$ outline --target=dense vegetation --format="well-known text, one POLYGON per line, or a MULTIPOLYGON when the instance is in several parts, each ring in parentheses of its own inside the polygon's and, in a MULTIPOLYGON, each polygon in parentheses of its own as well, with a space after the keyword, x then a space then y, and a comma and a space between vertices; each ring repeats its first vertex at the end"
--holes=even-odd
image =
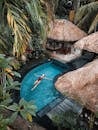
POLYGON ((36 108, 31 101, 27 103, 24 99, 20 99, 19 104, 18 104, 13 101, 12 96, 14 90, 19 90, 20 88, 20 83, 17 81, 15 81, 15 77, 19 77, 20 79, 21 75, 16 71, 21 67, 21 60, 26 60, 26 59, 29 54, 29 52, 41 51, 42 53, 42 45, 43 47, 46 40, 48 27, 47 24, 53 17, 53 12, 55 7, 54 2, 53 0, 52 0, 48 2, 44 0, 19 0, 21 1, 15 0, 1 0, 0 3, 0 20, 1 18, 0 22, 0 109, 4 111, 3 112, 2 115, 0 112, 0 128, 1 130, 5 130, 7 125, 14 121, 17 116, 17 114, 19 114, 24 118, 32 122, 32 115, 35 116, 35 112, 36 108), (3 115, 5 114, 3 114, 6 109, 14 112, 11 114, 11 118, 4 118, 3 115))
MULTIPOLYGON (((14 102, 12 98, 12 94, 14 90, 19 90, 20 88, 20 83, 17 81, 15 81, 15 77, 19 77, 20 79, 21 75, 16 71, 21 67, 21 62, 24 58, 25 56, 25 60, 27 59, 29 54, 38 51, 43 52, 45 48, 44 46, 47 39, 47 32, 49 29, 48 23, 56 17, 63 18, 68 18, 69 13, 70 9, 77 9, 79 5, 78 0, 75 4, 75 8, 73 5, 74 0, 69 1, 73 3, 71 3, 70 4, 68 0, 46 0, 16 0, 0 0, 0 52, 0 111, 3 110, 10 110, 12 111, 11 118, 5 118, 4 119, 3 114, 0 113, 0 130, 5 130, 7 125, 14 121, 18 114, 19 114, 24 118, 32 122, 32 115, 35 116, 36 106, 30 102, 27 103, 25 100, 21 99, 18 104, 14 102), (64 16, 64 13, 66 13, 66 16, 64 16)), ((76 19, 76 24, 79 24, 80 28, 83 24, 84 20, 81 25, 77 22, 78 20, 76 19)), ((95 13, 98 10, 96 9, 95 13)), ((85 3, 80 3, 83 4, 85 3)))

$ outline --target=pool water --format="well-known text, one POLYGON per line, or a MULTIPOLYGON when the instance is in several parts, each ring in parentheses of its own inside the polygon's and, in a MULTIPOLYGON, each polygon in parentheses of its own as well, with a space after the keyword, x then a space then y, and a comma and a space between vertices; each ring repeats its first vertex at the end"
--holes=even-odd
POLYGON ((52 61, 45 63, 38 66, 34 68, 26 74, 26 75, 23 79, 21 84, 21 88, 20 93, 22 99, 23 97, 26 101, 30 101, 33 100, 35 104, 37 107, 37 111, 38 111, 58 97, 60 94, 55 88, 53 82, 55 76, 63 72, 67 68, 56 64, 52 61), (38 77, 42 75, 43 74, 45 74, 45 77, 40 83, 33 91, 31 90, 35 81, 39 78, 38 77))

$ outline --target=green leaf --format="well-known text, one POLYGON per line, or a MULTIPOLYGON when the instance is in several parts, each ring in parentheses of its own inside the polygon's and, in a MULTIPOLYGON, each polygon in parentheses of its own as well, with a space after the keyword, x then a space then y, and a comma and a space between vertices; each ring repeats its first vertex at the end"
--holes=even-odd
POLYGON ((0 115, 0 130, 7 130, 7 126, 9 123, 9 119, 7 118, 5 119, 2 115, 1 113, 0 115))
POLYGON ((6 99, 1 102, 0 104, 3 105, 7 106, 8 104, 12 102, 12 99, 10 97, 6 99))
POLYGON ((12 89, 16 90, 20 90, 20 83, 17 81, 13 81, 8 79, 9 83, 7 84, 8 88, 7 86, 6 90, 11 90, 12 89))
POLYGON ((15 58, 11 57, 8 57, 7 59, 7 63, 8 61, 9 63, 15 58))
POLYGON ((98 112, 95 113, 96 118, 98 118, 98 112))
POLYGON ((4 58, 5 56, 5 54, 0 54, 0 58, 4 58))
POLYGON ((20 112, 21 116, 25 119, 27 119, 27 111, 23 110, 21 111, 20 112))
POLYGON ((36 108, 36 106, 32 103, 34 102, 29 101, 31 102, 28 102, 23 99, 21 99, 19 103, 20 110, 20 114, 22 111, 22 116, 26 116, 27 113, 28 115, 28 113, 34 116, 35 116, 36 108), (21 108, 22 106, 22 110, 21 108), (25 110, 25 114, 24 112, 25 110))
POLYGON ((21 78, 21 76, 18 72, 14 71, 13 70, 13 74, 17 77, 21 78))
POLYGON ((19 101, 19 106, 25 105, 23 106, 27 105, 27 103, 23 98, 19 101))
POLYGON ((18 107, 19 109, 18 104, 14 103, 14 104, 8 107, 8 109, 14 111, 18 111, 18 107))
POLYGON ((35 113, 37 109, 35 105, 31 104, 33 105, 29 105, 28 103, 27 109, 28 113, 29 113, 34 116, 35 116, 35 113))
POLYGON ((10 119, 10 123, 13 123, 15 120, 18 114, 18 112, 14 112, 11 116, 10 119))

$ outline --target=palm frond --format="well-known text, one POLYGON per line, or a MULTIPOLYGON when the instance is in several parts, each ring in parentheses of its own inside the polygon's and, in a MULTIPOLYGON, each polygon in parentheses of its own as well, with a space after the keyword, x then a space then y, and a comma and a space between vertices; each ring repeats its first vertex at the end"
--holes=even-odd
POLYGON ((0 27, 2 22, 3 24, 3 22, 2 16, 4 15, 4 11, 3 8, 4 10, 3 5, 4 0, 0 0, 0 18, 1 20, 2 19, 1 21, 0 19, 0 25, 0 27))
POLYGON ((20 8, 17 7, 13 5, 9 4, 7 5, 8 9, 7 16, 8 23, 11 27, 13 31, 14 35, 14 41, 13 50, 13 54, 18 57, 22 55, 25 51, 27 47, 28 45, 29 47, 29 43, 31 38, 31 31, 29 27, 26 22, 27 18, 26 17, 20 9, 20 8))
POLYGON ((77 10, 75 18, 75 22, 76 24, 80 22, 81 22, 81 21, 85 16, 88 12, 90 14, 92 12, 96 12, 94 13, 98 12, 98 2, 92 2, 92 3, 85 5, 81 7, 77 10))
MULTIPOLYGON (((5 31, 12 35, 13 36, 8 38, 11 39, 11 43, 13 47, 12 46, 13 52, 13 53, 16 57, 20 57, 25 52, 28 47, 33 50, 39 49, 39 51, 42 47, 42 43, 45 43, 47 37, 48 23, 49 22, 50 22, 53 17, 53 13, 55 6, 55 2, 59 0, 54 1, 54 0, 49 1, 45 0, 19 0, 21 1, 13 0, 1 0, 4 1, 5 8, 3 12, 5 12, 5 17, 7 13, 7 18, 6 25, 7 23, 11 31, 10 33, 9 30, 5 31)), ((9 44, 9 40, 7 44, 6 42, 6 45, 9 44)))
POLYGON ((93 20, 98 12, 98 2, 90 2, 92 3, 83 6, 78 9, 76 13, 75 20, 74 21, 76 25, 77 23, 77 26, 81 28, 83 30, 87 32, 88 32, 89 28, 93 21, 93 20))
POLYGON ((6 42, 5 41, 0 34, 0 50, 3 49, 2 51, 5 50, 7 50, 6 42))
POLYGON ((41 35, 41 38, 42 40, 46 38, 46 21, 45 23, 46 16, 43 10, 42 11, 42 7, 41 4, 39 0, 32 0, 28 2, 29 1, 24 0, 26 4, 26 8, 29 15, 30 13, 32 23, 35 31, 38 31, 36 32, 40 37, 41 35))
POLYGON ((91 32, 96 31, 96 29, 98 22, 98 14, 97 14, 91 25, 89 29, 88 34, 93 33, 91 32))
POLYGON ((11 42, 8 44, 9 38, 8 40, 6 36, 6 39, 2 34, 1 32, 0 35, 0 53, 3 53, 7 55, 10 54, 11 48, 12 47, 11 42))

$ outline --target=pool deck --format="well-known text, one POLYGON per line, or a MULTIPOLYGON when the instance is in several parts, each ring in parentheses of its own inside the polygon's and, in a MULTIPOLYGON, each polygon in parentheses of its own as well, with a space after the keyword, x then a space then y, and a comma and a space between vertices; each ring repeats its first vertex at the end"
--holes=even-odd
POLYGON ((75 113, 80 114, 82 111, 82 107, 83 109, 82 105, 81 105, 72 99, 62 95, 50 103, 42 109, 36 113, 39 118, 40 116, 40 118, 46 115, 51 119, 52 117, 53 116, 59 113, 65 112, 69 110, 71 110, 75 113))

